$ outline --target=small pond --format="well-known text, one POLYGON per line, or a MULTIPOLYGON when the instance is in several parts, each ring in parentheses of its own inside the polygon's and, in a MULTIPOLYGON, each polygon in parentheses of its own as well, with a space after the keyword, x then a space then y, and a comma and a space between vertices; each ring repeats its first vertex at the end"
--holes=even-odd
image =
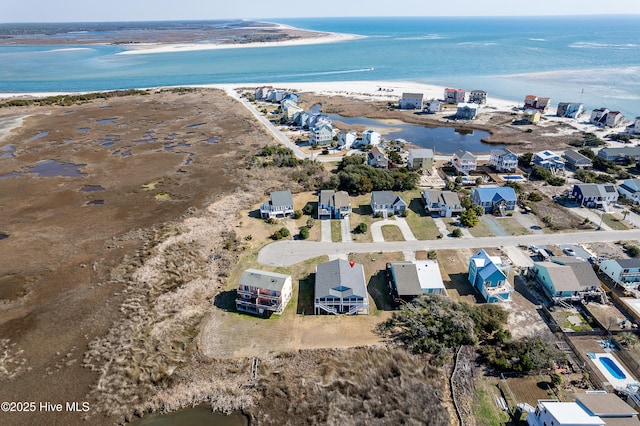
POLYGON ((331 120, 339 121, 348 125, 355 125, 370 128, 380 129, 385 139, 389 140, 398 139, 404 139, 419 147, 433 149, 438 154, 451 154, 459 150, 465 150, 475 153, 487 152, 503 146, 483 143, 481 139, 490 136, 489 132, 466 129, 458 129, 450 127, 442 127, 432 128, 419 125, 403 123, 395 123, 391 124, 383 121, 361 117, 343 117, 337 114, 327 114, 331 120))
POLYGON ((27 173, 35 173, 42 177, 77 177, 86 176, 86 174, 80 170, 87 165, 85 164, 75 164, 68 162, 60 162, 56 160, 45 160, 39 162, 34 166, 25 170, 27 173))

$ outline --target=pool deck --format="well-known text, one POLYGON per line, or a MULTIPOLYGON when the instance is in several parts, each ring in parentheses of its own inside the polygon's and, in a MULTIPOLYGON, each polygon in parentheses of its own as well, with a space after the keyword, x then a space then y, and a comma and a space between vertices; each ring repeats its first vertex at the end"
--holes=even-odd
POLYGON ((636 379, 627 371, 614 355, 614 352, 609 352, 607 353, 598 353, 592 354, 596 357, 594 358, 589 357, 589 359, 606 379, 609 385, 617 389, 626 389, 628 385, 638 383, 636 379), (618 367, 624 374, 626 378, 624 379, 618 379, 613 376, 598 358, 607 357, 613 360, 618 367))

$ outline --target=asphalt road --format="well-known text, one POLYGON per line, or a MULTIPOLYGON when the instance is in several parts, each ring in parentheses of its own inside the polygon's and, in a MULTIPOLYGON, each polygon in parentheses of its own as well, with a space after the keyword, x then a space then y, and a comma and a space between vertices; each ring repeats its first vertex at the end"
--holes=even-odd
POLYGON ((487 237, 468 239, 450 239, 415 241, 364 243, 355 242, 329 243, 291 240, 275 242, 263 247, 258 254, 258 260, 261 264, 276 266, 289 266, 316 257, 324 255, 337 256, 352 253, 396 252, 439 249, 481 248, 526 245, 551 245, 602 242, 613 242, 623 240, 640 240, 640 229, 620 231, 596 231, 569 233, 496 237, 487 237))

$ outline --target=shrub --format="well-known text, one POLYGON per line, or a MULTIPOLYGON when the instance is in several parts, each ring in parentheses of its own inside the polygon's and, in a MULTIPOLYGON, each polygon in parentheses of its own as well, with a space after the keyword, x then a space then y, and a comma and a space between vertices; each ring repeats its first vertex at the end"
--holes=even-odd
POLYGON ((437 251, 435 250, 429 250, 427 254, 428 259, 431 260, 436 260, 437 258, 437 251))
POLYGON ((519 156, 518 157, 518 165, 521 167, 528 167, 531 163, 533 155, 532 153, 525 153, 519 156))
POLYGON ((639 256, 640 254, 640 249, 638 246, 630 244, 625 244, 624 248, 628 255, 634 258, 639 256))
POLYGON ((305 240, 309 238, 309 228, 305 227, 301 227, 303 228, 300 228, 300 234, 299 234, 301 239, 305 240))
POLYGON ((544 198, 538 193, 533 191, 528 194, 527 198, 529 201, 533 201, 535 202, 540 201, 544 198))
POLYGON ((355 228, 355 231, 360 234, 363 234, 367 232, 368 230, 368 226, 366 223, 362 222, 355 228))
POLYGON ((303 212, 300 210, 295 210, 293 214, 293 218, 295 219, 299 219, 301 216, 302 218, 303 212))
POLYGON ((313 218, 309 218, 306 223, 306 227, 310 229, 311 228, 315 225, 315 220, 313 218))
POLYGON ((314 210, 313 205, 310 203, 309 203, 305 205, 302 211, 303 211, 304 214, 308 215, 312 215, 314 210))
POLYGON ((269 224, 275 224, 279 223, 279 220, 276 218, 269 218, 265 219, 265 222, 269 224))
POLYGON ((476 225, 479 221, 478 217, 476 213, 475 209, 468 209, 463 212, 462 213, 460 217, 460 222, 464 225, 468 227, 472 227, 476 225))
POLYGON ((275 240, 280 240, 289 236, 290 236, 290 231, 286 228, 283 227, 278 230, 271 235, 271 238, 275 240))
POLYGON ((547 178, 547 183, 552 186, 561 186, 565 184, 567 179, 560 177, 555 176, 548 179, 547 178))
POLYGON ((462 237, 463 234, 461 229, 459 228, 455 228, 452 232, 452 236, 456 238, 458 238, 462 237))

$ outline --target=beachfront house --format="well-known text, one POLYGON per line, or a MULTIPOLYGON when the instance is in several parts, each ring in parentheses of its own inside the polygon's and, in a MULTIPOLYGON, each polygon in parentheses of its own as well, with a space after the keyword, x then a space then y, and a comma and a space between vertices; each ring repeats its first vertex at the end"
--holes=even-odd
POLYGON ((375 146, 381 143, 381 134, 378 132, 374 130, 368 129, 369 130, 365 130, 362 134, 362 145, 365 146, 370 145, 375 146))
POLYGON ((559 102, 556 113, 557 117, 571 118, 575 119, 582 115, 585 111, 583 103, 567 102, 559 102))
POLYGON ((509 267, 503 263, 499 256, 489 256, 485 250, 481 249, 470 258, 468 273, 468 279, 472 286, 479 291, 486 302, 490 303, 511 301, 511 297, 514 290, 508 281, 509 267))
POLYGON ((424 111, 428 113, 433 114, 440 112, 442 109, 442 104, 440 100, 436 99, 432 99, 425 101, 424 111))
POLYGON ((611 111, 607 114, 606 119, 606 127, 613 128, 623 126, 625 122, 625 117, 621 112, 617 111, 611 111))
POLYGON ((407 204, 401 196, 394 195, 392 191, 384 190, 386 191, 372 191, 370 205, 374 215, 381 215, 385 218, 390 215, 402 214, 407 208, 407 204))
POLYGON ((283 115, 288 122, 293 122, 298 115, 304 110, 293 101, 288 99, 282 101, 281 106, 282 111, 283 115))
POLYGON ((433 166, 434 158, 434 153, 432 149, 408 149, 408 168, 412 170, 420 171, 422 170, 427 171, 431 171, 433 166))
POLYGON ((317 215, 318 219, 342 219, 351 213, 350 197, 346 191, 320 190, 317 211, 317 215))
POLYGON ((389 165, 389 161, 387 157, 385 152, 378 146, 374 146, 367 154, 367 164, 373 167, 383 168, 387 169, 389 165))
POLYGON ((268 95, 269 90, 273 89, 273 86, 262 86, 255 89, 254 96, 256 100, 262 100, 266 99, 267 93, 268 95))
POLYGON ((486 104, 487 98, 487 92, 483 90, 472 90, 469 95, 469 99, 468 102, 477 104, 482 105, 486 104))
POLYGON ((452 166, 459 172, 465 175, 469 175, 471 172, 476 170, 478 165, 476 157, 468 151, 458 150, 453 155, 451 162, 452 166))
POLYGON ((600 263, 599 270, 611 278, 616 283, 627 288, 638 288, 640 281, 640 259, 636 258, 629 259, 611 259, 605 260, 600 263))
POLYGON ((266 202, 260 206, 260 214, 262 219, 279 218, 291 217, 294 213, 294 205, 291 192, 288 189, 283 191, 279 191, 271 192, 269 201, 266 202))
POLYGON ((472 103, 459 103, 457 107, 455 118, 461 120, 471 120, 477 117, 478 109, 478 104, 472 103))
POLYGON ((517 155, 506 148, 501 148, 499 149, 491 150, 490 153, 489 165, 499 172, 507 172, 511 173, 516 171, 518 164, 518 160, 517 155))
POLYGON ((534 165, 542 167, 548 169, 554 173, 558 171, 564 171, 565 165, 564 161, 560 155, 554 152, 549 150, 537 152, 533 154, 533 161, 534 165))
POLYGON ((636 205, 640 200, 640 179, 626 179, 618 186, 618 190, 619 194, 630 200, 636 205))
POLYGON ((583 300, 589 296, 599 295, 600 282, 591 265, 585 260, 579 259, 575 257, 552 257, 549 261, 535 262, 533 266, 529 270, 529 276, 537 282, 549 299, 555 303, 563 301, 578 301, 583 300))
POLYGON ((292 277, 288 275, 253 269, 248 269, 243 272, 239 281, 237 289, 236 308, 238 311, 267 316, 271 314, 282 314, 292 295, 292 277))
POLYGON ((447 292, 442 279, 438 262, 434 260, 427 260, 423 261, 413 261, 393 262, 387 265, 387 272, 389 288, 391 294, 394 300, 407 302, 421 295, 439 295, 448 296, 447 292))
POLYGON ((580 205, 592 208, 601 208, 606 211, 608 206, 616 202, 617 202, 619 195, 615 185, 607 183, 608 184, 583 183, 581 184, 575 184, 572 191, 572 195, 580 205))
POLYGON ((399 101, 399 109, 415 109, 422 110, 423 106, 423 93, 403 93, 399 101))
POLYGON ((629 133, 634 134, 640 134, 640 116, 636 117, 635 116, 634 122, 630 125, 628 129, 629 133))
POLYGON ((464 89, 444 88, 444 103, 460 103, 465 102, 466 93, 464 89))
POLYGON ((544 113, 550 105, 551 99, 547 97, 538 97, 534 95, 526 95, 524 101, 524 110, 531 109, 538 110, 544 113))
POLYGON ((422 197, 425 209, 426 212, 430 214, 437 214, 441 217, 446 217, 448 218, 461 213, 465 210, 461 205, 460 199, 457 193, 450 191, 443 191, 431 189, 422 191, 422 197))
POLYGON ((316 315, 323 314, 368 314, 369 303, 363 265, 355 262, 341 259, 337 259, 316 266, 314 293, 314 310, 316 315))
POLYGON ((566 150, 563 155, 563 157, 568 167, 573 170, 588 169, 592 168, 593 164, 591 159, 578 152, 574 150, 566 150))
POLYGON ((330 145, 333 139, 333 128, 331 124, 325 123, 323 122, 311 128, 309 132, 309 143, 313 146, 325 146, 330 145))
POLYGON ((339 131, 337 138, 337 148, 341 150, 348 150, 352 148, 355 144, 357 140, 357 132, 353 130, 347 131, 339 131))
POLYGON ((593 109, 591 113, 589 122, 592 124, 602 128, 607 127, 611 128, 618 127, 622 126, 625 121, 625 116, 618 111, 611 111, 606 108, 599 108, 597 109, 593 109))
POLYGON ((599 157, 609 161, 612 161, 618 164, 627 164, 631 161, 635 161, 637 162, 640 158, 640 146, 631 146, 629 147, 603 148, 597 152, 598 157, 599 157))
POLYGON ((503 187, 492 187, 474 188, 471 194, 471 198, 472 202, 483 207, 486 213, 492 213, 502 216, 506 215, 506 212, 514 210, 517 204, 517 196, 513 188, 509 186, 505 186, 503 187))
POLYGON ((589 413, 603 419, 607 425, 640 426, 640 421, 638 418, 638 412, 630 405, 614 393, 608 393, 604 391, 588 391, 585 393, 574 393, 575 402, 589 413))
POLYGON ((536 124, 540 122, 541 118, 541 114, 539 110, 529 108, 524 110, 522 116, 522 121, 526 123, 532 124, 536 124))

